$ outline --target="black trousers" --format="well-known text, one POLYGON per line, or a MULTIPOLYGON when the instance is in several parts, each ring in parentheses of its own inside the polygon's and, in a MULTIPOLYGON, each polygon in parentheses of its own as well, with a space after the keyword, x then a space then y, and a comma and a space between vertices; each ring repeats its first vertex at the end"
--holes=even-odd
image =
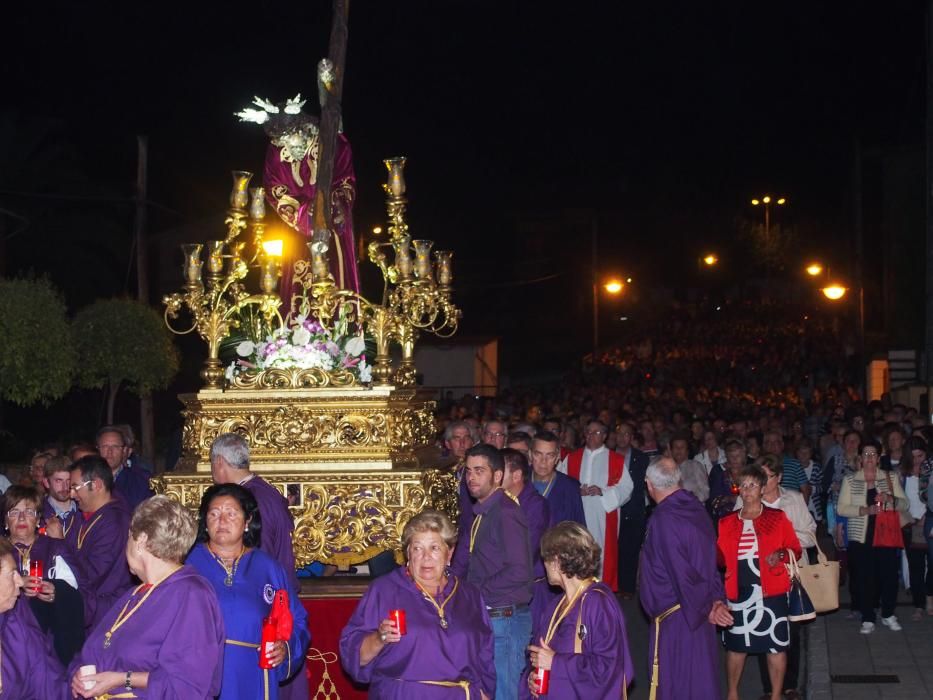
POLYGON ((894 614, 898 585, 898 574, 900 567, 900 549, 874 546, 850 541, 848 548, 850 562, 853 563, 852 574, 858 578, 858 589, 860 606, 863 622, 877 622, 874 607, 875 602, 880 596, 881 617, 889 617, 894 614))
POLYGON ((620 514, 620 526, 618 552, 618 568, 619 592, 635 593, 636 588, 638 564, 642 545, 644 540, 646 528, 646 518, 638 517, 626 517, 620 514))
POLYGON ((905 551, 907 556, 908 564, 910 589, 913 608, 926 608, 926 596, 933 596, 933 572, 927 568, 927 550, 908 547, 905 551))

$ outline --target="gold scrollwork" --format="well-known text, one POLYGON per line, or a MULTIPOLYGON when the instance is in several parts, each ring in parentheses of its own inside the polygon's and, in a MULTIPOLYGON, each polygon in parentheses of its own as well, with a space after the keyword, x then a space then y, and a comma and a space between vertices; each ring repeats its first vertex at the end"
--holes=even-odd
POLYGON ((264 370, 247 370, 235 375, 229 383, 230 387, 236 389, 303 389, 333 387, 345 387, 358 386, 358 382, 354 374, 347 369, 341 368, 328 371, 320 368, 299 369, 295 368, 273 368, 264 370))

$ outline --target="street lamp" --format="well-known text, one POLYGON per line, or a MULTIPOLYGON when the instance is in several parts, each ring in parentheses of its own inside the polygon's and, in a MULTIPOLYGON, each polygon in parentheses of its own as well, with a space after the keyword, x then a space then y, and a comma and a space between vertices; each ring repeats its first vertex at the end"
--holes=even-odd
POLYGON ((833 301, 837 301, 843 298, 848 291, 846 287, 837 282, 831 282, 820 290, 826 298, 833 301))
POLYGON ((719 260, 717 256, 712 253, 708 253, 710 254, 705 255, 702 259, 705 265, 711 267, 717 264, 719 260))
POLYGON ((765 217, 765 234, 767 240, 770 235, 770 210, 772 203, 781 206, 786 205, 787 201, 786 197, 781 197, 774 199, 769 195, 765 195, 760 198, 753 198, 750 203, 754 206, 763 206, 765 217))
MULTIPOLYGON (((599 292, 598 285, 595 281, 592 288, 593 298, 593 363, 595 364, 597 359, 599 340, 599 292)), ((625 283, 617 278, 612 278, 602 285, 606 292, 614 296, 619 294, 625 289, 625 283)))
POLYGON ((806 273, 812 277, 818 277, 823 271, 823 266, 818 262, 811 262, 805 269, 806 273))

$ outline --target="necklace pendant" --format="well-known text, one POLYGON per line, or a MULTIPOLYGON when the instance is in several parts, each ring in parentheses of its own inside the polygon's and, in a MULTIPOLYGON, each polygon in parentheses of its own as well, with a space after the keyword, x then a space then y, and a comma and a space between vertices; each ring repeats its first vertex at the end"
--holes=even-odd
POLYGON ((441 628, 445 630, 447 630, 449 626, 449 624, 444 616, 441 616, 439 622, 441 628))
POLYGON ((108 633, 105 637, 105 639, 103 643, 103 646, 105 649, 110 647, 111 643, 111 635, 108 633))
POLYGON ((233 578, 232 574, 229 574, 225 577, 224 582, 225 586, 230 587, 232 587, 233 583, 233 578))

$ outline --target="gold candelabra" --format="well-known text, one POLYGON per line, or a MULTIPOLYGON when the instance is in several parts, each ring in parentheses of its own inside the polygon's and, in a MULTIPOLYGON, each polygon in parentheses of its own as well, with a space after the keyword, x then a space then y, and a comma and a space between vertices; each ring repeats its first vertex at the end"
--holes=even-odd
POLYGON ((227 232, 225 239, 181 245, 184 259, 183 269, 185 282, 184 291, 164 296, 166 326, 174 333, 181 335, 197 331, 208 345, 208 356, 200 373, 208 389, 222 389, 224 370, 219 358, 220 343, 241 323, 240 312, 250 306, 256 307, 267 326, 271 327, 274 321, 283 322, 278 309, 281 303, 277 288, 281 270, 281 241, 265 241, 265 210, 264 191, 262 187, 248 188, 252 173, 234 170, 230 204, 225 221, 227 232), (251 269, 258 269, 260 293, 249 293, 244 282, 251 269), (190 312, 193 322, 190 327, 178 329, 175 324, 183 306, 190 312), (251 228, 254 250, 249 258, 245 257, 247 242, 240 237, 247 228, 251 228), (202 275, 203 264, 202 253, 206 247, 207 275, 202 275))
MULTIPOLYGON (((372 337, 377 347, 371 377, 375 386, 415 386, 414 347, 420 331, 448 337, 456 333, 461 313, 452 301, 452 251, 435 251, 431 257, 432 240, 410 240, 405 215, 406 204, 404 175, 405 157, 385 160, 389 175, 385 187, 389 220, 387 240, 375 240, 368 245, 369 259, 381 269, 384 280, 382 304, 374 304, 352 290, 338 288, 330 271, 327 236, 316 235, 308 244, 310 258, 295 262, 293 282, 302 289, 293 296, 288 315, 312 317, 340 338, 347 335, 350 324, 372 337), (400 347, 399 365, 393 368, 391 352, 394 343, 400 347), (395 258, 389 263, 387 249, 391 250, 395 258)), ((226 217, 227 235, 223 241, 183 245, 185 290, 164 297, 166 323, 175 334, 196 332, 208 343, 208 356, 201 374, 207 388, 222 389, 224 370, 219 359, 220 344, 241 322, 239 311, 255 305, 267 327, 271 329, 274 318, 283 326, 277 286, 281 271, 281 242, 264 240, 265 222, 264 189, 247 187, 252 174, 236 170, 230 208, 226 217), (259 268, 260 293, 250 294, 243 283, 251 268, 259 268), (180 330, 172 326, 183 306, 188 308, 193 318, 192 326, 180 330), (248 260, 244 253, 248 242, 240 237, 248 227, 252 230, 253 251, 248 260), (207 248, 206 286, 202 276, 202 251, 207 248)))
POLYGON ((384 160, 389 173, 386 185, 388 218, 387 239, 372 241, 368 247, 368 258, 381 269, 384 281, 382 304, 375 304, 349 290, 337 288, 328 272, 326 247, 310 243, 311 261, 296 262, 294 279, 305 291, 292 310, 315 316, 324 327, 333 327, 339 318, 360 324, 375 342, 376 350, 372 373, 373 383, 378 386, 391 385, 409 387, 415 385, 414 349, 419 333, 423 331, 447 338, 456 332, 461 312, 452 301, 452 251, 437 251, 431 261, 432 240, 410 240, 405 215, 407 203, 404 176, 405 157, 384 160), (393 343, 399 345, 401 358, 397 367, 392 366, 391 349, 393 343), (386 248, 394 252, 394 259, 390 264, 386 248))

